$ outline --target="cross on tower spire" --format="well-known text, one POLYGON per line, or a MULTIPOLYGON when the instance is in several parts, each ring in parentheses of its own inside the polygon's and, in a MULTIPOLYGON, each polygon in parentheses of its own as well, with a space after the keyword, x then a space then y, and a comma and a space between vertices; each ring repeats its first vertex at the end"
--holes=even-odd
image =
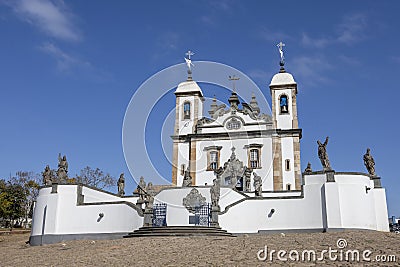
POLYGON ((194 55, 194 53, 192 51, 188 50, 188 52, 184 55, 187 55, 189 60, 190 60, 192 55, 194 55))
POLYGON ((283 47, 286 45, 282 42, 280 42, 277 44, 278 50, 279 48, 280 58, 280 64, 281 68, 280 71, 283 72, 284 72, 284 64, 285 64, 284 60, 285 60, 284 56, 283 47))
POLYGON ((236 92, 236 88, 235 84, 236 86, 236 81, 240 79, 240 77, 236 77, 236 75, 232 75, 231 77, 230 75, 228 79, 231 81, 233 81, 233 92, 236 92))
POLYGON ((191 60, 191 56, 194 55, 194 52, 193 52, 189 50, 187 50, 189 51, 184 54, 188 56, 188 58, 184 57, 186 64, 188 68, 188 79, 186 80, 191 81, 192 79, 192 74, 191 67, 194 66, 194 65, 191 60))

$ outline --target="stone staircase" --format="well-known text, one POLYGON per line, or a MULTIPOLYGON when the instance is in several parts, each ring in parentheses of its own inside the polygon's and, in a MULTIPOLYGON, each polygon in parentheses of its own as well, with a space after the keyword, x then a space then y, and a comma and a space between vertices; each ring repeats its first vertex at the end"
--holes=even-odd
POLYGON ((127 235, 123 238, 138 237, 150 237, 171 236, 219 236, 234 237, 236 236, 218 227, 194 226, 165 226, 161 227, 142 227, 127 235))

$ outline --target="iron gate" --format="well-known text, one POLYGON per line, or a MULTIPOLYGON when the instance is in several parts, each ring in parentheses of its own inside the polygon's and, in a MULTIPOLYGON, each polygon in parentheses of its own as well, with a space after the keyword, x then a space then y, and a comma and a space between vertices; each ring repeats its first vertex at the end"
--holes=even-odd
POLYGON ((167 226, 166 218, 166 214, 167 206, 165 203, 160 203, 162 204, 155 204, 153 207, 153 216, 152 223, 153 227, 156 227, 167 226))
POLYGON ((206 226, 210 226, 211 220, 211 207, 210 203, 208 203, 199 207, 195 207, 195 216, 196 220, 195 221, 195 225, 206 226))

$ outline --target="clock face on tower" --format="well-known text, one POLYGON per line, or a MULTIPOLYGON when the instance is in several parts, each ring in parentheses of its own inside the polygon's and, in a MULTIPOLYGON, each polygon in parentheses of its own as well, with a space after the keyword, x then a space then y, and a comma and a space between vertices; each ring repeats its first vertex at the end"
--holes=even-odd
POLYGON ((181 134, 185 131, 188 131, 185 129, 188 129, 190 122, 191 121, 186 121, 181 127, 179 133, 180 134, 181 134))

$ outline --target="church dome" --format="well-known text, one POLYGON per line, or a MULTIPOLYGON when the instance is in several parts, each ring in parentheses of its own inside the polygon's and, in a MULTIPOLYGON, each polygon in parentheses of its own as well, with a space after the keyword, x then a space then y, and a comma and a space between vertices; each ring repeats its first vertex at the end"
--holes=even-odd
POLYGON ((294 84, 297 84, 291 74, 286 72, 281 72, 274 75, 271 81, 270 86, 288 85, 294 84))
POLYGON ((195 81, 191 80, 187 81, 186 81, 179 84, 175 92, 175 94, 181 94, 194 93, 198 92, 202 97, 203 95, 202 91, 201 89, 195 81))

